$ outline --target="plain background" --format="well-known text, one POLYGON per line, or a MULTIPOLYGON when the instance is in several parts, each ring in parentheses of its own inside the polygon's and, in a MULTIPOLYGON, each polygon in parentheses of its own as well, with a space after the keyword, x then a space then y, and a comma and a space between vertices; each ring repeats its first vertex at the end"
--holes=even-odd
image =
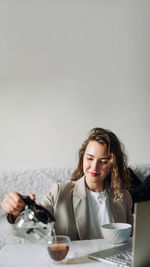
POLYGON ((77 162, 78 150, 85 139, 90 129, 94 127, 101 127, 113 130, 124 144, 129 158, 129 164, 149 163, 150 147, 150 125, 149 121, 150 81, 150 0, 140 0, 117 0, 40 0, 0 0, 0 126, 0 168, 7 168, 70 167, 75 167, 77 162))

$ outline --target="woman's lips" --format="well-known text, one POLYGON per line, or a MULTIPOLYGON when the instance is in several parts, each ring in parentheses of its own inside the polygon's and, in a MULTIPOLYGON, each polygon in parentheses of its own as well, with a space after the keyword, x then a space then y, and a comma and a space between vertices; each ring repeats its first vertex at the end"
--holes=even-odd
POLYGON ((97 176, 99 174, 97 173, 90 172, 91 176, 97 176))

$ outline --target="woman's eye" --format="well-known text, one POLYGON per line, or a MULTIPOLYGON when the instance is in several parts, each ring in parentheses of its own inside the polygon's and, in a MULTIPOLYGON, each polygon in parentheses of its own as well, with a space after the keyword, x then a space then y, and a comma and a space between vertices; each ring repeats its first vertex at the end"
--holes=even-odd
POLYGON ((91 158, 86 158, 91 161, 92 160, 94 159, 91 158))
POLYGON ((108 164, 108 161, 100 161, 100 164, 104 165, 108 164))

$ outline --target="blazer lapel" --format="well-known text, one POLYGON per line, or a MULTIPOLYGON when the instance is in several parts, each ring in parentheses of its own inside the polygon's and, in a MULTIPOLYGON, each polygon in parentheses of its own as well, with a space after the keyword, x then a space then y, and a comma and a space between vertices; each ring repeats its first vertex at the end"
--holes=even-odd
POLYGON ((73 206, 75 218, 77 228, 80 240, 81 239, 87 239, 88 233, 88 211, 87 206, 86 195, 85 182, 84 177, 81 177, 75 184, 75 185, 73 193, 73 206))

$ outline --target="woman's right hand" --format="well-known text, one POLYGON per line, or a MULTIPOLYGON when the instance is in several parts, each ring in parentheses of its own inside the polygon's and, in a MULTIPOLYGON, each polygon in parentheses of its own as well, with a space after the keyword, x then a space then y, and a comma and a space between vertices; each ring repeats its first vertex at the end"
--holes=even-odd
MULTIPOLYGON (((14 192, 12 192, 8 194, 4 199, 2 203, 2 207, 5 212, 9 214, 11 214, 16 218, 17 218, 21 211, 24 210, 25 206, 25 202, 22 199, 22 195, 18 194, 20 193, 14 192)), ((35 196, 36 195, 32 194, 27 195, 33 200, 35 200, 35 196)))

